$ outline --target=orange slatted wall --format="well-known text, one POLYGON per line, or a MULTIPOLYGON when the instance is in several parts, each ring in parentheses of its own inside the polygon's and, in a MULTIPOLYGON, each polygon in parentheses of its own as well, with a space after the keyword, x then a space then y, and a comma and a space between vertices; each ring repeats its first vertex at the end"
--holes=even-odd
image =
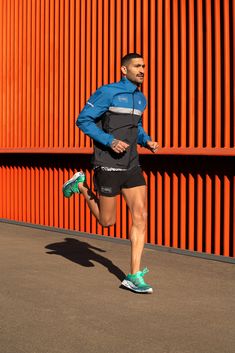
POLYGON ((148 100, 148 106, 143 118, 144 129, 161 145, 158 155, 151 155, 146 149, 140 149, 142 166, 149 187, 148 200, 149 221, 146 241, 150 243, 228 256, 235 257, 235 166, 235 42, 235 0, 71 0, 0 0, 0 208, 0 217, 15 220, 126 238, 130 224, 130 218, 123 200, 119 200, 117 225, 107 230, 98 225, 79 195, 69 201, 62 198, 61 189, 63 182, 80 167, 86 170, 89 184, 93 178, 89 161, 93 143, 75 127, 75 120, 90 95, 99 86, 120 79, 120 58, 128 52, 136 51, 143 54, 147 68, 143 91, 148 100))

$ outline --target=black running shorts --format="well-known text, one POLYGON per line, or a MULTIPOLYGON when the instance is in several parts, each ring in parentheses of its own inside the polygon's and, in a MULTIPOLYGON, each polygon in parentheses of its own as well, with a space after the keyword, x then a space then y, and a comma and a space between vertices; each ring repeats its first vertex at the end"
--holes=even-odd
POLYGON ((112 197, 120 194, 122 188, 131 188, 139 186, 146 185, 145 179, 144 179, 141 168, 139 166, 125 171, 106 171, 99 168, 94 169, 94 183, 95 189, 100 195, 105 196, 112 197))

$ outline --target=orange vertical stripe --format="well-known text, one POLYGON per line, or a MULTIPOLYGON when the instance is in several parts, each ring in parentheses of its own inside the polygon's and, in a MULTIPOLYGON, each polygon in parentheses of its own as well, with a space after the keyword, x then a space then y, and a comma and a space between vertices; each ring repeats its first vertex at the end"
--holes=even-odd
POLYGON ((197 67, 198 71, 197 84, 197 96, 198 98, 196 103, 197 107, 197 114, 196 118, 197 126, 197 139, 196 143, 198 147, 203 147, 203 135, 204 131, 203 122, 204 118, 203 105, 204 94, 203 89, 203 78, 204 72, 203 51, 203 40, 204 42, 203 33, 203 2, 202 0, 198 0, 197 3, 197 46, 198 50, 197 55, 197 67))
MULTIPOLYGON (((14 147, 18 147, 19 145, 19 115, 18 117, 19 111, 19 60, 19 4, 17 1, 15 4, 15 44, 14 48, 15 56, 15 69, 14 67, 15 73, 14 94, 15 99, 14 100, 15 109, 14 124, 14 147)), ((1 106, 0 108, 0 113, 1 111, 1 106)), ((0 140, 1 138, 1 133, 0 135, 0 140)), ((1 34, 0 37, 1 39, 1 34)))
POLYGON ((39 205, 40 211, 40 223, 41 225, 45 224, 44 209, 45 211, 44 200, 44 171, 42 167, 40 167, 39 170, 39 181, 40 199, 39 205))
POLYGON ((230 181, 229 179, 225 174, 224 179, 224 227, 223 246, 223 255, 225 256, 229 256, 230 254, 230 211, 231 207, 230 200, 230 181))
MULTIPOLYGON (((149 92, 148 94, 150 98, 150 102, 154 102, 156 98, 156 29, 155 18, 156 8, 155 1, 151 1, 150 4, 150 39, 151 45, 149 49, 150 54, 149 57, 149 61, 150 65, 149 70, 149 78, 150 76, 149 83, 149 92)), ((150 130, 149 132, 151 137, 153 141, 156 141, 156 105, 152 103, 150 107, 149 105, 149 112, 150 112, 149 116, 150 130)))
POLYGON ((36 206, 36 202, 35 204, 36 199, 36 195, 35 188, 36 190, 35 179, 35 169, 34 167, 30 167, 30 183, 29 181, 30 187, 30 194, 31 198, 30 203, 31 201, 30 214, 30 223, 31 223, 35 224, 36 206))
MULTIPOLYGON (((231 79, 230 74, 230 23, 229 4, 229 1, 225 1, 223 2, 224 28, 224 51, 223 55, 224 59, 224 89, 223 93, 224 97, 224 145, 226 147, 230 147, 230 83, 231 79)), ((235 100, 234 103, 235 105, 235 100)))
POLYGON ((184 174, 182 173, 180 177, 180 232, 181 236, 180 240, 181 244, 180 245, 181 249, 186 249, 186 207, 186 178, 184 174))
POLYGON ((122 17, 121 6, 121 2, 116 2, 115 13, 116 20, 115 23, 115 44, 116 54, 115 58, 116 68, 116 76, 115 80, 117 80, 118 81, 121 77, 121 73, 120 69, 121 65, 122 47, 122 42, 121 44, 122 36, 121 32, 122 28, 122 17))
MULTIPOLYGON (((3 191, 3 169, 4 169, 0 164, 0 192, 2 196, 2 198, 0 204, 0 218, 3 218, 3 196, 4 198, 3 191)), ((0 21, 1 19, 1 13, 0 14, 0 21)), ((0 23, 0 28, 1 26, 1 21, 0 23)), ((0 12, 1 12, 1 8, 0 7, 0 12)))
POLYGON ((195 54, 194 47, 195 40, 194 25, 194 3, 193 1, 189 1, 189 35, 189 68, 189 78, 188 76, 189 84, 189 118, 188 116, 189 122, 189 147, 193 147, 195 144, 195 140, 194 136, 195 130, 195 107, 194 103, 195 99, 195 92, 194 88, 195 82, 195 63, 194 58, 195 54))
MULTIPOLYGON (((3 2, 0 2, 0 40, 2 44, 0 47, 0 146, 3 146, 3 104, 3 43, 3 2)), ((1 170, 0 168, 0 172, 1 174, 1 170)), ((1 203, 0 206, 1 208, 1 203)), ((0 213, 1 215, 1 211, 0 213)))
POLYGON ((18 85, 19 93, 19 106, 18 108, 19 112, 18 121, 19 119, 18 132, 19 144, 17 145, 21 148, 23 144, 22 137, 22 124, 23 104, 23 92, 22 94, 23 88, 23 9, 22 2, 19 2, 19 87, 18 85))
POLYGON ((14 91, 15 79, 14 70, 15 64, 14 66, 15 58, 14 45, 15 41, 14 32, 14 24, 15 26, 14 19, 14 10, 15 12, 14 6, 14 2, 11 3, 10 22, 10 45, 8 45, 12 48, 10 49, 11 53, 10 60, 10 83, 9 81, 10 87, 10 122, 11 128, 9 134, 10 132, 10 138, 9 143, 10 141, 10 147, 14 147, 14 129, 15 125, 14 123, 16 112, 15 114, 14 95, 14 91))
MULTIPOLYGON (((91 232, 91 226, 90 228, 91 222, 91 213, 87 204, 86 205, 86 215, 87 213, 86 222, 86 232, 91 232)), ((86 173, 87 181, 88 185, 91 186, 91 171, 87 171, 86 173)))
POLYGON ((26 16, 27 20, 26 27, 26 39, 25 45, 26 53, 26 146, 29 147, 31 146, 31 135, 32 137, 31 130, 31 104, 32 100, 31 89, 32 71, 31 73, 32 63, 32 30, 32 23, 31 2, 29 1, 26 6, 26 16))
POLYGON ((203 181, 202 176, 198 174, 197 179, 197 221, 196 219, 197 225, 197 242, 196 247, 197 245, 197 251, 202 252, 203 250, 203 214, 205 211, 203 208, 203 181))
MULTIPOLYGON (((142 33, 143 38, 142 49, 142 54, 145 62, 148 66, 149 60, 148 42, 149 38, 149 22, 148 18, 149 10, 148 1, 146 1, 142 3, 143 8, 142 9, 142 21, 143 35, 142 33)), ((145 131, 149 133, 149 128, 148 119, 149 109, 148 104, 144 113, 143 122, 143 126, 145 130, 145 131)), ((149 75, 146 75, 144 80, 143 87, 143 93, 147 98, 148 94, 149 78, 148 79, 149 75)), ((147 66, 147 70, 151 70, 151 68, 147 66)))
POLYGON ((31 81, 30 85, 31 99, 31 109, 30 111, 31 129, 30 133, 31 137, 31 141, 30 146, 36 147, 36 127, 35 129, 36 123, 36 109, 35 111, 36 104, 36 4, 32 2, 31 15, 32 16, 31 23, 32 32, 31 41, 31 81))
MULTIPOLYGON (((93 48, 92 46, 91 65, 91 92, 94 93, 97 87, 97 57, 99 49, 98 49, 96 45, 95 44, 93 48)), ((92 2, 91 11, 92 12, 91 15, 92 16, 91 23, 91 32, 92 42, 94 42, 96 41, 97 29, 97 20, 98 22, 97 15, 97 2, 92 2)))
POLYGON ((170 246, 170 223, 171 217, 170 202, 171 202, 170 198, 171 194, 170 185, 170 177, 168 173, 164 173, 164 245, 166 246, 170 246))
MULTIPOLYGON (((116 73, 115 60, 116 60, 115 53, 115 15, 116 17, 115 10, 115 2, 111 1, 110 4, 109 15, 110 19, 109 26, 109 82, 114 82, 116 79, 116 73)), ((120 51, 117 51, 118 55, 116 55, 120 57, 120 51)), ((120 68, 120 63, 119 66, 120 68)))
POLYGON ((163 201, 163 190, 162 174, 159 172, 157 172, 157 190, 156 194, 157 206, 157 244, 159 245, 163 245, 163 201))
POLYGON ((215 34, 215 59, 214 57, 215 63, 215 146, 217 147, 221 147, 221 47, 220 16, 220 1, 216 0, 214 3, 214 12, 215 26, 214 30, 215 34))
POLYGON ((10 173, 9 177, 10 191, 8 197, 10 201, 10 206, 9 204, 10 212, 10 219, 14 219, 14 209, 11 205, 13 204, 14 200, 14 194, 13 189, 14 191, 14 186, 13 182, 14 184, 13 170, 13 166, 10 166, 9 175, 10 173))
POLYGON ((22 200, 23 200, 22 205, 23 210, 22 215, 22 220, 25 222, 27 222, 27 210, 28 210, 27 206, 29 206, 30 207, 28 198, 29 196, 29 194, 27 192, 27 167, 23 167, 22 170, 22 194, 25 195, 26 195, 26 197, 24 196, 22 200))
MULTIPOLYGON (((6 218, 11 219, 11 213, 10 196, 10 192, 9 195, 6 193, 6 218)), ((9 190, 11 186, 10 183, 10 168, 8 165, 6 168, 6 183, 4 185, 6 186, 6 190, 9 190)))
POLYGON ((208 253, 212 252, 211 251, 212 239, 212 183, 211 178, 207 173, 206 178, 206 196, 205 194, 206 202, 206 210, 205 218, 206 226, 205 233, 206 247, 205 251, 208 253))
POLYGON ((180 108, 181 115, 180 118, 181 122, 180 131, 181 129, 180 136, 180 143, 181 147, 186 147, 186 127, 187 129, 186 120, 186 67, 187 69, 186 60, 186 2, 185 0, 181 0, 180 5, 180 15, 181 19, 180 24, 180 31, 181 35, 180 40, 180 49, 181 65, 180 69, 181 73, 180 82, 181 91, 180 108))
POLYGON ((35 128, 35 146, 37 149, 40 145, 40 58, 40 34, 41 30, 40 23, 40 3, 41 2, 37 1, 35 6, 36 10, 36 35, 35 33, 36 39, 36 47, 35 52, 36 50, 35 56, 36 64, 35 71, 36 69, 35 86, 35 128))
POLYGON ((40 201, 40 172, 38 167, 35 167, 35 222, 36 224, 40 224, 40 207, 39 209, 40 201))
MULTIPOLYGON (((68 216, 68 229, 73 230, 74 228, 74 203, 76 202, 76 198, 74 197, 72 197, 69 199, 67 212, 68 216)), ((73 174, 73 170, 71 169, 69 169, 69 176, 70 178, 73 174)))
POLYGON ((44 139, 45 147, 49 147, 49 108, 50 88, 50 73, 49 69, 50 61, 50 37, 49 16, 49 9, 50 7, 49 0, 45 0, 45 44, 44 42, 45 48, 45 83, 44 90, 45 94, 44 107, 44 139))
POLYGON ((53 203, 54 210, 53 215, 53 226, 55 227, 59 227, 59 194, 62 194, 61 188, 59 184, 59 173, 58 168, 53 167, 53 178, 51 187, 53 190, 53 196, 54 194, 53 203))
POLYGON ((194 249, 194 235, 195 219, 194 215, 195 211, 195 184, 194 177, 190 172, 188 181, 189 185, 189 197, 188 214, 188 218, 189 226, 188 224, 189 240, 189 246, 188 244, 189 250, 193 251, 194 249))
MULTIPOLYGON (((76 121, 81 109, 80 104, 80 83, 79 85, 80 79, 80 69, 79 71, 80 65, 80 39, 81 41, 80 32, 80 28, 81 22, 80 24, 81 19, 80 12, 80 4, 77 0, 75 3, 75 16, 76 20, 75 31, 75 63, 76 61, 75 70, 75 105, 76 121)), ((75 125, 75 146, 77 147, 79 146, 80 138, 80 133, 77 127, 75 125)), ((93 66, 92 68, 92 73, 93 71, 93 66)), ((93 12, 92 15, 93 17, 93 12)))
MULTIPOLYGON (((91 43, 91 2, 90 0, 86 2, 86 11, 87 15, 86 26, 86 68, 85 89, 85 100, 87 101, 89 97, 91 94, 91 55, 92 51, 90 43, 91 43)), ((85 138, 85 146, 90 146, 91 142, 90 138, 87 135, 85 138)))
MULTIPOLYGON (((24 1, 23 6, 23 22, 22 20, 23 28, 23 68, 22 66, 23 74, 23 85, 22 90, 23 100, 22 105, 23 103, 22 118, 22 142, 23 146, 27 146, 27 49, 26 45, 27 41, 27 10, 26 1, 24 1)), ((29 65, 30 67, 30 62, 29 65)))
MULTIPOLYGON (((63 221, 63 226, 65 229, 69 229, 69 203, 71 200, 67 198, 62 198, 64 206, 63 209, 63 217, 64 223, 63 221)), ((69 169, 64 169, 63 172, 63 182, 64 182, 71 178, 72 175, 69 173, 69 169)), ((83 219, 84 217, 84 210, 83 212, 83 219)), ((81 229, 82 232, 85 229, 81 229)))
POLYGON ((150 218, 150 227, 149 231, 150 235, 149 240, 151 244, 155 244, 156 238, 155 239, 156 220, 156 189, 155 176, 153 172, 151 170, 150 175, 150 181, 148 187, 149 187, 151 191, 149 195, 149 210, 148 215, 150 218), (151 218, 150 216, 151 213, 151 218))
MULTIPOLYGON (((48 190, 50 196, 49 201, 49 226, 55 226, 54 221, 54 216, 57 204, 55 201, 54 188, 54 172, 52 167, 51 167, 47 169, 49 169, 49 175, 48 180, 49 178, 48 188, 49 192, 48 190)), ((57 189, 56 192, 57 193, 58 193, 57 189)))
MULTIPOLYGON (((86 59, 85 53, 86 44, 85 37, 86 31, 85 24, 86 26, 85 19, 85 15, 86 11, 85 6, 85 2, 81 2, 81 10, 80 8, 81 14, 80 12, 81 17, 81 21, 80 42, 80 68, 81 66, 80 75, 80 99, 81 111, 86 102, 85 87, 86 87, 84 83, 85 83, 86 79, 85 75, 86 71, 86 65, 85 67, 86 59)), ((80 146, 83 147, 85 146, 85 138, 84 134, 83 134, 80 129, 80 146)), ((100 34, 103 30, 99 28, 99 32, 100 34)), ((102 74, 102 70, 100 70, 101 75, 102 74)), ((101 48, 100 44, 99 47, 101 48)))
POLYGON ((127 13, 128 6, 128 2, 127 0, 123 0, 122 3, 122 9, 121 13, 122 19, 121 18, 122 28, 122 56, 126 55, 128 52, 127 34, 128 33, 127 29, 128 23, 128 11, 127 13))
POLYGON ((178 206, 179 202, 178 187, 178 175, 175 173, 173 173, 172 177, 173 181, 172 198, 172 230, 173 228, 172 235, 173 239, 172 244, 173 247, 177 248, 178 246, 178 235, 179 215, 179 210, 178 206))
MULTIPOLYGON (((19 175, 17 187, 18 187, 18 190, 20 190, 19 195, 19 221, 23 221, 23 192, 22 187, 23 183, 22 179, 23 169, 24 168, 18 167, 18 175, 19 175)), ((39 207, 38 207, 39 209, 41 208, 39 207)))
POLYGON ((164 124, 165 134, 164 132, 165 145, 166 147, 170 147, 170 143, 171 123, 170 125, 171 119, 171 114, 170 110, 171 102, 171 45, 170 47, 171 39, 170 34, 171 32, 170 27, 171 29, 170 14, 170 2, 169 0, 165 0, 164 2, 165 8, 165 26, 164 30, 165 42, 165 50, 164 54, 165 58, 165 66, 164 79, 165 83, 164 98, 164 112, 165 110, 164 118, 164 124))
POLYGON ((11 125, 11 92, 10 88, 11 84, 11 44, 10 46, 11 40, 10 41, 11 31, 11 4, 8 0, 7 5, 7 12, 6 39, 6 44, 7 62, 7 66, 6 73, 7 77, 6 96, 6 143, 7 147, 10 147, 10 140, 11 134, 10 134, 12 126, 11 125))
POLYGON ((65 147, 69 147, 69 2, 65 0, 64 5, 64 117, 63 115, 64 123, 64 142, 63 146, 65 147))
MULTIPOLYGON (((233 52, 233 63, 234 65, 235 55, 235 1, 233 1, 232 4, 232 36, 233 40, 232 44, 233 52)), ((233 109, 232 126, 233 124, 233 146, 235 146, 235 109, 233 109)), ((229 86, 233 88, 233 102, 235 102, 235 70, 233 65, 233 78, 232 83, 233 81, 233 85, 229 86)), ((235 242, 233 243, 235 244, 235 242)), ((233 246, 235 247, 235 245, 233 246)), ((231 128, 232 130, 232 127, 231 128)), ((235 252, 234 253, 235 255, 235 252)))
POLYGON ((135 16, 133 16, 134 12, 134 8, 135 2, 134 0, 128 0, 128 32, 129 36, 128 41, 128 52, 134 52, 135 43, 135 30, 134 26, 135 22, 135 16))
MULTIPOLYGON (((141 0, 135 0, 135 34, 136 32, 135 40, 135 44, 136 52, 141 54, 142 52, 142 22, 141 17, 142 11, 141 4, 141 0)), ((152 7, 152 3, 151 1, 151 5, 152 7)), ((151 23, 152 25, 152 20, 151 23)), ((155 4, 155 1, 154 2, 155 4)), ((154 43, 153 44, 154 46, 154 43)))
POLYGON ((60 79, 59 80, 59 147, 63 147, 64 145, 64 133, 63 135, 64 121, 65 117, 64 116, 64 0, 60 0, 60 8, 59 27, 60 31, 59 36, 59 71, 60 69, 59 75, 60 79))
POLYGON ((69 102, 69 112, 68 116, 69 122, 69 147, 74 147, 75 143, 74 142, 75 118, 75 104, 74 100, 75 98, 74 94, 75 88, 74 89, 75 81, 75 2, 74 0, 70 2, 70 12, 69 19, 70 17, 69 26, 70 41, 69 56, 69 98, 68 96, 69 102))
POLYGON ((3 198, 2 196, 3 202, 3 213, 2 211, 3 218, 7 218, 7 197, 6 193, 7 185, 7 169, 5 166, 3 169, 2 181, 3 189, 2 187, 3 194, 2 192, 3 198))
POLYGON ((55 18, 54 16, 55 12, 54 1, 50 1, 49 6, 50 4, 49 13, 50 11, 49 24, 49 60, 48 64, 49 68, 49 103, 48 116, 49 120, 48 124, 49 132, 49 139, 48 143, 49 147, 53 147, 54 145, 54 137, 57 133, 57 132, 54 128, 54 94, 55 86, 54 88, 55 78, 55 68, 54 70, 55 62, 55 35, 54 31, 55 25, 55 18))
POLYGON ((173 117, 172 115, 173 123, 172 127, 173 131, 173 146, 178 146, 178 133, 179 135, 178 126, 178 112, 179 106, 178 108, 179 96, 178 87, 179 83, 178 78, 179 69, 178 54, 178 34, 179 36, 178 29, 178 7, 179 5, 178 0, 174 0, 172 5, 173 7, 173 20, 172 24, 173 34, 173 66, 172 64, 173 70, 173 117))
MULTIPOLYGON (((59 203, 58 201, 59 207, 59 227, 64 228, 64 199, 62 191, 62 186, 65 181, 69 179, 65 179, 64 176, 63 169, 61 168, 59 168, 58 177, 59 185, 58 183, 59 191, 59 203)), ((77 216, 78 218, 78 215, 77 216)))
POLYGON ((158 76, 157 81, 157 131, 157 140, 161 147, 163 142, 162 138, 163 130, 163 105, 162 101, 163 97, 163 77, 162 73, 163 69, 163 45, 162 41, 163 23, 163 15, 162 17, 163 9, 162 0, 157 1, 157 55, 157 72, 158 76))
POLYGON ((44 119, 45 107, 45 94, 44 96, 45 88, 45 16, 44 1, 46 0, 41 0, 41 6, 40 13, 41 17, 40 30, 41 28, 40 35, 40 131, 40 147, 44 147, 45 145, 45 123, 44 119))
POLYGON ((220 243, 221 225, 221 181, 219 177, 220 176, 215 176, 215 206, 214 204, 215 209, 214 213, 215 213, 214 219, 215 225, 215 231, 214 235, 215 241, 214 239, 215 245, 215 254, 219 255, 220 253, 221 241, 220 243))
POLYGON ((44 223, 47 226, 49 226, 49 172, 48 168, 44 168, 44 174, 43 172, 44 178, 44 206, 45 218, 44 223))
POLYGON ((14 205, 14 211, 13 215, 14 217, 13 219, 17 221, 18 221, 19 217, 19 193, 17 187, 19 173, 18 175, 17 170, 17 166, 13 166, 13 184, 12 189, 13 193, 14 205))
MULTIPOLYGON (((103 83, 103 53, 102 49, 103 45, 103 35, 102 37, 103 29, 103 17, 102 0, 98 0, 98 33, 100 33, 97 40, 97 46, 99 50, 97 52, 97 87, 100 87, 103 83)), ((82 49, 82 44, 81 46, 81 51, 82 49)))
POLYGON ((54 58, 54 75, 55 79, 54 84, 54 98, 53 96, 54 104, 53 112, 54 116, 54 124, 53 139, 53 143, 54 147, 59 147, 59 77, 60 79, 59 70, 59 4, 56 0, 55 2, 55 6, 54 10, 55 14, 54 23, 55 28, 54 35, 55 36, 54 41, 55 45, 54 58))
POLYGON ((24 222, 30 222, 30 211, 31 207, 30 190, 30 170, 29 166, 25 166, 23 176, 23 194, 25 195, 25 199, 23 209, 24 214, 23 215, 24 222))
POLYGON ((233 178, 233 192, 232 196, 233 208, 232 221, 233 219, 233 228, 232 237, 233 241, 232 252, 232 256, 235 257, 235 240, 234 242, 235 238, 235 221, 234 223, 235 215, 235 175, 233 178))
POLYGON ((109 2, 108 0, 104 0, 103 7, 103 15, 104 13, 103 22, 103 71, 103 84, 108 84, 109 80, 108 74, 109 60, 109 40, 108 42, 109 34, 109 2))
POLYGON ((205 107, 206 111, 206 146, 208 147, 212 147, 212 132, 213 134, 212 127, 212 25, 211 20, 212 22, 211 5, 211 1, 205 1, 206 11, 206 64, 206 72, 205 76, 206 84, 206 103, 205 107))
POLYGON ((2 146, 5 147, 7 146, 7 142, 6 138, 7 134, 6 132, 7 120, 7 34, 6 25, 7 9, 6 2, 4 2, 3 9, 3 72, 3 83, 2 98, 3 102, 2 104, 3 110, 2 121, 3 121, 2 125, 3 129, 3 133, 2 146))

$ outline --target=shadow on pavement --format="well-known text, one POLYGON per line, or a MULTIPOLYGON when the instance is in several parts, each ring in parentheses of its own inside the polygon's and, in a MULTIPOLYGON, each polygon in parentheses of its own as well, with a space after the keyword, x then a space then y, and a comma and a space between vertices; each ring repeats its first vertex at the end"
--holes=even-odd
POLYGON ((53 243, 46 246, 45 248, 51 250, 50 252, 47 252, 47 254, 53 254, 62 256, 67 259, 80 265, 86 267, 93 267, 95 266, 92 261, 98 262, 99 263, 108 269, 108 271, 117 277, 121 282, 125 277, 124 272, 110 261, 110 260, 103 256, 93 251, 94 250, 98 251, 102 253, 106 252, 105 250, 95 247, 85 242, 76 239, 70 238, 65 238, 63 242, 53 243))

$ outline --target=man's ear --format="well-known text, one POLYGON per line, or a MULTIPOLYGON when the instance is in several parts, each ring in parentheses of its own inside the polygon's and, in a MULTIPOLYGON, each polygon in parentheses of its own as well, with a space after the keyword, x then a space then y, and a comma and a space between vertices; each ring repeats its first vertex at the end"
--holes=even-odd
POLYGON ((121 71, 123 75, 126 75, 127 71, 127 70, 126 66, 121 66, 121 71))

